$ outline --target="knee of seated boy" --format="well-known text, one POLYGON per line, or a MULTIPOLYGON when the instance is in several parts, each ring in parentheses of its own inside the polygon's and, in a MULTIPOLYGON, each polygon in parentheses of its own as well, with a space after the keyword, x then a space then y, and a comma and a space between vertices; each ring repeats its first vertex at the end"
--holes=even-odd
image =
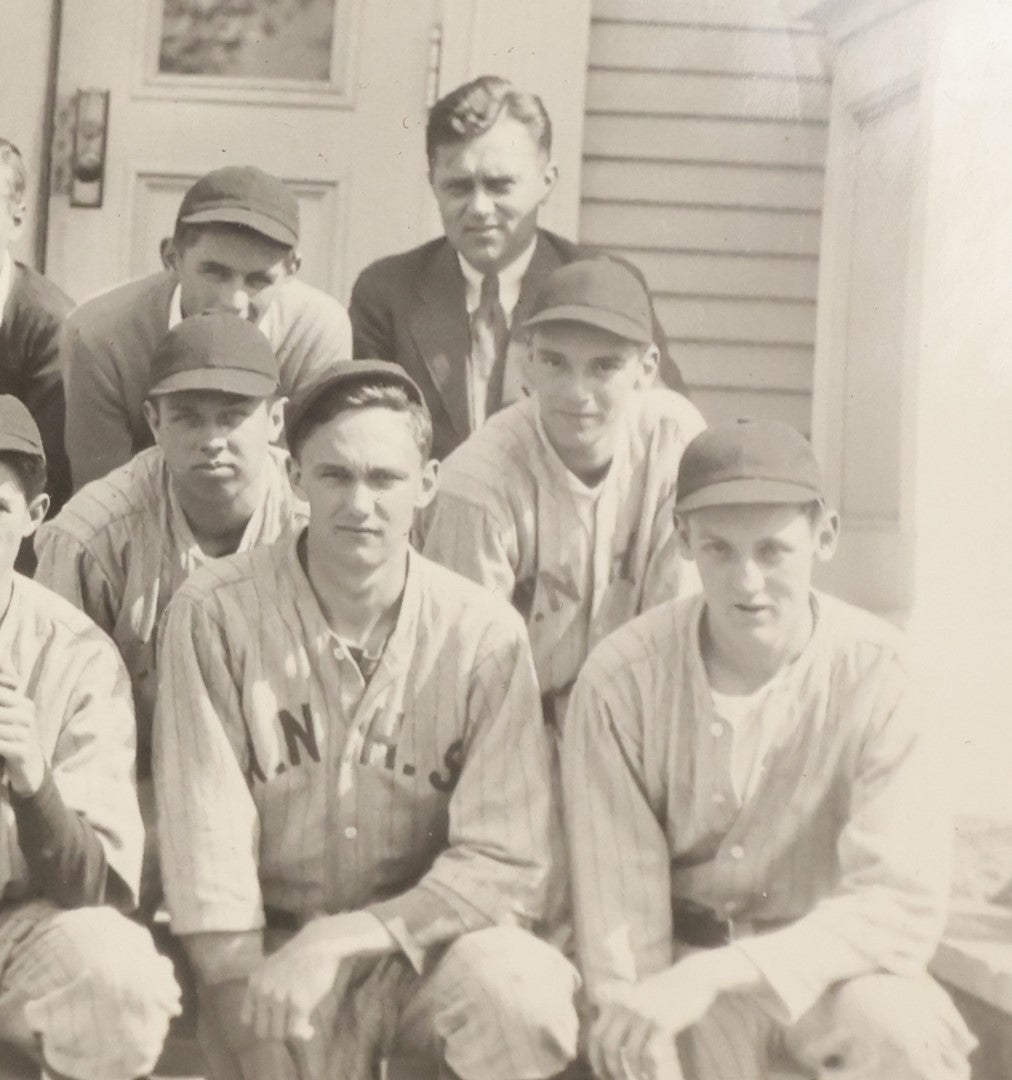
POLYGON ((103 1076, 113 1080, 127 1080, 149 1072, 156 1062, 165 1039, 170 1019, 179 1013, 179 992, 169 960, 157 954, 149 932, 108 907, 87 907, 58 913, 47 932, 50 955, 58 958, 64 978, 44 994, 29 1001, 25 1008, 25 1019, 38 1038, 46 1070, 69 1077, 103 1076))

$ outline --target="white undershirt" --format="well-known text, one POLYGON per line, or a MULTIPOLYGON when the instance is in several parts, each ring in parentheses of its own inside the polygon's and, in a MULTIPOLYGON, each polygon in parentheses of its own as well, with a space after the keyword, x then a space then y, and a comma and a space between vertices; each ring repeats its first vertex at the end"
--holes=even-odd
POLYGON ((726 722, 733 732, 732 763, 732 783, 739 800, 743 801, 754 791, 762 776, 765 756, 777 733, 777 726, 769 715, 763 717, 764 706, 771 691, 783 675, 783 670, 755 691, 745 695, 720 693, 711 687, 710 691, 716 713, 726 722))
MULTIPOLYGON (((499 299, 505 315, 507 326, 511 325, 513 313, 518 302, 522 281, 533 257, 536 244, 536 236, 524 251, 509 264, 497 272, 499 280, 499 299)), ((468 314, 472 314, 479 305, 482 284, 485 274, 474 267, 458 252, 458 258, 465 281, 465 301, 468 314)))
POLYGON ((0 323, 2 325, 3 313, 13 282, 13 261, 8 250, 3 253, 3 260, 0 266, 0 323))

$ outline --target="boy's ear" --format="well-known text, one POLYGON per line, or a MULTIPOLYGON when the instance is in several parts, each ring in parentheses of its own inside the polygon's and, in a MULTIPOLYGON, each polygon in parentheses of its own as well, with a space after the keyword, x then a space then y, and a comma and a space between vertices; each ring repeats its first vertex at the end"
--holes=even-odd
POLYGON ((165 237, 160 241, 159 250, 163 267, 168 270, 177 270, 179 254, 178 249, 173 238, 169 237, 165 237))
POLYGON ((29 519, 21 535, 26 538, 34 534, 45 518, 50 506, 50 496, 45 493, 41 493, 28 502, 27 506, 29 519))
POLYGON ((422 486, 420 496, 416 503, 416 510, 422 510, 430 505, 436 494, 438 483, 438 474, 439 462, 432 457, 424 464, 422 472, 422 486))
POLYGON ((284 410, 288 399, 280 395, 267 403, 269 441, 274 444, 281 438, 284 428, 284 410))
POLYGON ((154 439, 157 445, 158 441, 160 415, 158 406, 150 398, 144 400, 142 404, 143 414, 154 439))
POLYGON ((675 513, 673 517, 674 524, 679 544, 679 550, 682 557, 687 560, 694 561, 694 556, 691 550, 689 520, 687 516, 683 514, 675 513))
POLYGON ((640 366, 641 370, 636 381, 637 387, 641 389, 651 386, 654 381, 660 358, 658 345, 652 343, 643 350, 640 359, 640 366))
POLYGON ((286 468, 290 484, 295 494, 305 502, 309 501, 306 493, 302 485, 302 472, 300 464, 297 458, 290 453, 286 459, 286 468))
POLYGON ((10 235, 10 240, 13 241, 19 237, 22 231, 27 211, 27 204, 22 201, 10 207, 10 215, 13 226, 10 235))
POLYGON ((816 559, 821 562, 829 562, 835 553, 839 539, 841 522, 838 512, 827 509, 823 514, 815 529, 816 536, 815 553, 816 559))
POLYGON ((289 275, 295 275, 301 267, 302 263, 302 258, 297 249, 293 248, 284 259, 285 269, 289 275))

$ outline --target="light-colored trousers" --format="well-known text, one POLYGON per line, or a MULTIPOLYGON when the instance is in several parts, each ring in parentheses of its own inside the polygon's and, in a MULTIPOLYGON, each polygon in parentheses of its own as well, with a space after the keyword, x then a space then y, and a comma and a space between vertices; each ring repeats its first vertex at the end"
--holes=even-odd
MULTIPOLYGON (((419 1078, 430 1075, 451 1076, 466 1080, 541 1080, 563 1070, 577 1055, 578 1025, 574 999, 580 981, 575 969, 556 949, 516 927, 497 927, 466 934, 454 941, 425 974, 419 976, 401 954, 380 958, 364 958, 343 966, 334 990, 319 1008, 313 1027, 320 1034, 307 1044, 289 1043, 301 1080, 375 1080, 380 1074, 380 1063, 392 1059, 400 1064, 399 1074, 419 1078)), ((199 1028, 210 1080, 242 1080, 238 1064, 209 1023, 203 1008, 199 1028)))
MULTIPOLYGON (((785 1029, 771 1017, 771 1003, 760 994, 724 994, 700 1021, 677 1040, 685 1080, 766 1080, 772 1067, 793 1069, 809 1080, 967 1080, 969 1073, 967 1058, 976 1043, 948 996, 930 977, 908 978, 885 974, 872 974, 847 981, 829 991, 794 1025, 785 1029)), ((670 1077, 657 1080, 677 1080, 677 1066, 670 1077)))
POLYGON ((8 1076, 3 1065, 18 1053, 51 1071, 76 1080, 127 1080, 150 1072, 159 1057, 171 1017, 179 1013, 179 992, 170 962, 156 952, 149 932, 108 907, 85 907, 66 911, 44 900, 0 906, 0 1077, 8 1076))

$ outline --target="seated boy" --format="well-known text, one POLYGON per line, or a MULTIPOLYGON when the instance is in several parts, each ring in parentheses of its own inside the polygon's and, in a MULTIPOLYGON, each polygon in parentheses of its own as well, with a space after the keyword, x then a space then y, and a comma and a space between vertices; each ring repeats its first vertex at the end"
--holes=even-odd
POLYGON ((12 570, 21 539, 30 535, 46 513, 45 461, 40 434, 25 407, 12 396, 1 396, 0 409, 0 749, 3 776, 0 803, 0 1059, 10 1069, 42 1065, 48 1074, 86 1080, 95 1077, 124 1080, 149 1072, 158 1057, 170 1018, 178 1012, 178 993, 168 961, 156 955, 149 934, 114 909, 129 910, 135 902, 142 852, 142 828, 133 781, 134 727, 127 676, 111 642, 89 619, 61 598, 12 570))
POLYGON ((412 1078, 434 1072, 467 1080, 530 1080, 558 1073, 576 1052, 575 972, 560 954, 528 932, 541 915, 548 862, 549 756, 529 647, 517 612, 467 581, 408 549, 414 512, 432 497, 431 421, 417 386, 398 364, 359 361, 340 365, 291 404, 286 420, 294 483, 311 505, 309 524, 299 536, 200 568, 181 588, 169 607, 162 636, 154 763, 166 898, 172 922, 198 974, 208 1074, 214 1080, 298 1077, 374 1080, 382 1058, 408 1059, 412 1078))
POLYGON ((282 394, 289 396, 337 359, 351 356, 351 327, 346 311, 334 298, 297 280, 299 216, 297 201, 280 180, 252 167, 226 167, 207 174, 191 187, 180 204, 173 238, 162 250, 169 269, 126 284, 85 302, 68 317, 60 343, 67 404, 66 439, 75 489, 128 461, 134 453, 152 444, 143 406, 150 382, 150 361, 161 338, 184 317, 219 310, 257 321, 276 352, 282 394))
POLYGON ((215 558, 274 541, 305 524, 305 507, 292 492, 286 473, 286 452, 272 445, 283 428, 283 400, 276 397, 278 386, 277 363, 267 338, 252 324, 227 313, 189 317, 166 335, 154 353, 144 412, 156 445, 74 495, 60 514, 38 530, 36 579, 79 607, 113 638, 125 662, 133 685, 138 727, 138 773, 145 812, 150 805, 150 741, 156 683, 156 642, 159 620, 173 593, 194 568, 215 558))
POLYGON ((60 328, 73 303, 55 284, 13 258, 9 248, 21 231, 26 211, 27 174, 20 152, 9 140, 0 138, 0 392, 15 395, 26 405, 40 430, 47 459, 48 491, 52 508, 60 508, 70 491, 70 473, 64 449, 64 396, 59 359, 58 343, 60 328))
POLYGON ((698 411, 683 396, 667 388, 645 389, 657 366, 650 302, 643 284, 622 264, 603 258, 577 261, 555 270, 539 291, 526 326, 532 333, 525 380, 533 395, 494 415, 442 463, 436 500, 420 524, 425 554, 510 600, 526 620, 548 720, 561 713, 570 688, 590 648, 607 633, 655 603, 674 597, 685 586, 669 504, 682 448, 704 425, 698 411))
POLYGON ((972 1039, 945 993, 925 974, 945 919, 950 828, 934 746, 911 704, 897 633, 885 622, 811 588, 813 567, 834 553, 840 519, 825 503, 818 467, 807 440, 787 425, 760 421, 710 428, 684 451, 678 475, 676 521, 683 552, 699 566, 703 595, 658 606, 609 636, 590 656, 575 686, 562 739, 563 781, 580 964, 597 1016, 589 1033, 589 1057, 601 1080, 682 1076, 675 1052, 692 1080, 761 1080, 776 1059, 803 1067, 805 1076, 906 1080, 966 1079, 972 1039))

